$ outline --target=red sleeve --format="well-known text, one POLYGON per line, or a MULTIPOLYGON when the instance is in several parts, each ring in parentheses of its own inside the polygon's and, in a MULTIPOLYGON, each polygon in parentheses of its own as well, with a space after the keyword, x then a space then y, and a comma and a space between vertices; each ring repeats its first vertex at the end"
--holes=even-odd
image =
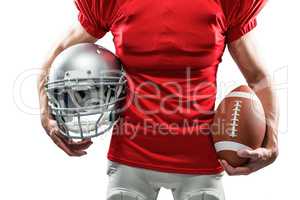
POLYGON ((101 0, 75 0, 76 7, 78 8, 79 12, 78 19, 81 24, 86 31, 91 35, 96 38, 100 38, 104 36, 106 32, 110 31, 109 30, 107 26, 107 22, 104 19, 102 11, 103 5, 101 0))
POLYGON ((258 14, 264 6, 267 0, 223 0, 223 6, 226 19, 227 29, 226 35, 227 39, 227 42, 231 42, 238 39, 242 36, 251 31, 251 30, 257 26, 256 18, 258 14))

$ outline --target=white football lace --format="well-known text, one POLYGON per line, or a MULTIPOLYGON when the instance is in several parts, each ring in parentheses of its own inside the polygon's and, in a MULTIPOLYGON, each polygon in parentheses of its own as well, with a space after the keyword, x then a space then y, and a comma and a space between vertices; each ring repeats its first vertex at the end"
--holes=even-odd
POLYGON ((231 126, 230 133, 229 137, 237 137, 238 131, 237 129, 239 125, 239 118, 242 105, 242 101, 236 100, 237 101, 233 101, 235 102, 232 110, 233 110, 230 126, 231 126))

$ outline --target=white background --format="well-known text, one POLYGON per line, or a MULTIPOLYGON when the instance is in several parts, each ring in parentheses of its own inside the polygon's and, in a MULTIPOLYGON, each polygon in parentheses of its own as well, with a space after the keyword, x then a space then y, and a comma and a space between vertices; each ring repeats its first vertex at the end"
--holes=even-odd
MULTIPOLYGON (((53 0, 49 1, 27 0, 19 0, 15 1, 1 1, 0 6, 1 33, 0 42, 0 91, 1 110, 0 149, 0 200, 17 200, 21 199, 40 200, 66 199, 79 200, 94 200, 105 199, 107 179, 106 172, 106 155, 110 137, 109 133, 104 137, 95 139, 94 144, 89 150, 87 156, 79 158, 69 158, 53 144, 44 132, 40 124, 38 112, 38 102, 36 86, 36 75, 41 64, 54 42, 73 24, 77 21, 76 10, 72 1, 53 0)), ((281 112, 280 135, 280 156, 274 164, 250 176, 234 177, 225 176, 224 181, 227 199, 232 200, 265 200, 299 199, 299 144, 300 134, 297 127, 299 94, 299 61, 300 56, 299 25, 300 14, 298 1, 293 0, 277 1, 270 1, 258 18, 259 24, 255 31, 259 44, 259 48, 275 81, 280 101, 281 112)), ((243 82, 236 66, 226 51, 220 68, 218 78, 220 83, 219 98, 223 97, 233 87, 243 82)), ((114 51, 111 34, 107 34, 99 43, 114 51)), ((170 191, 162 190, 159 196, 159 200, 172 199, 170 191)))

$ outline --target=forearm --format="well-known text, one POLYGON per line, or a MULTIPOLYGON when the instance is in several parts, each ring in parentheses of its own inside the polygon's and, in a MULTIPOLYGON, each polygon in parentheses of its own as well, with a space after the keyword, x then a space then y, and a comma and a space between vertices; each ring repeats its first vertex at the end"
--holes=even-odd
POLYGON ((40 109, 40 113, 41 117, 50 116, 48 112, 48 101, 46 93, 44 89, 44 85, 51 66, 56 56, 60 54, 64 49, 61 45, 62 44, 58 44, 57 47, 55 47, 46 60, 42 66, 41 73, 39 74, 38 81, 38 89, 39 97, 40 109))
POLYGON ((232 43, 228 47, 230 52, 233 58, 239 67, 248 84, 254 91, 260 100, 264 109, 267 126, 266 137, 265 136, 264 146, 269 148, 273 148, 277 151, 278 120, 279 116, 278 106, 275 91, 273 87, 272 80, 269 74, 266 66, 257 50, 256 43, 253 39, 251 33, 232 43))
POLYGON ((93 43, 97 41, 97 39, 91 36, 79 25, 69 30, 65 37, 60 40, 54 47, 42 66, 41 71, 38 78, 38 91, 39 95, 40 111, 41 118, 48 117, 52 116, 50 114, 49 116, 48 101, 47 96, 44 87, 48 73, 55 58, 63 51, 67 48, 71 46, 79 43, 88 42, 93 43))
POLYGON ((277 100, 274 88, 273 89, 272 81, 266 76, 261 76, 263 77, 255 82, 248 82, 249 85, 254 91, 260 100, 264 109, 267 126, 266 136, 264 142, 263 146, 269 148, 273 149, 277 151, 277 147, 278 139, 277 141, 278 133, 278 125, 279 113, 277 100))

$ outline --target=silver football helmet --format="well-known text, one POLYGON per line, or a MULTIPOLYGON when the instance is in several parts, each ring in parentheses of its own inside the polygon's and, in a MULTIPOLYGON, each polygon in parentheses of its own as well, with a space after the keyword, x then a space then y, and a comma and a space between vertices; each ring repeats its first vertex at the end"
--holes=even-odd
POLYGON ((62 52, 55 60, 51 67, 45 87, 48 98, 49 106, 58 124, 61 133, 67 137, 77 139, 89 138, 101 135, 111 129, 111 128, 117 120, 119 112, 121 111, 122 101, 125 97, 125 86, 126 82, 125 75, 120 62, 115 55, 106 49, 98 45, 89 43, 83 43, 71 47, 62 52))

